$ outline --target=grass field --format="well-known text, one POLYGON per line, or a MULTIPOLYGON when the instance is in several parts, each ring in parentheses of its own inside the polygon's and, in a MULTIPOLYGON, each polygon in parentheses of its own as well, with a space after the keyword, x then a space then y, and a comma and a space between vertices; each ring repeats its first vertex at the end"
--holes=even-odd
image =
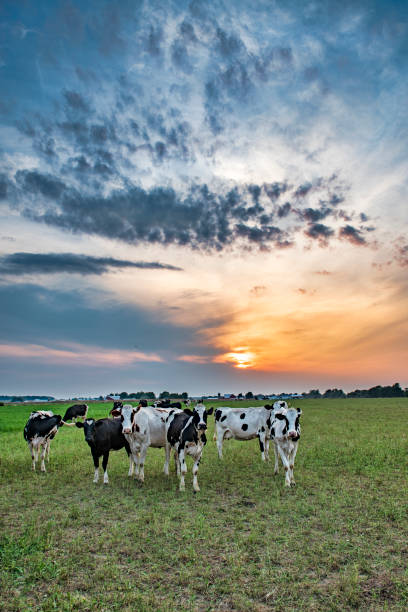
MULTIPOLYGON (((199 473, 200 493, 193 494, 190 461, 185 493, 180 493, 172 462, 170 479, 163 475, 164 450, 150 449, 147 456, 144 486, 127 477, 128 461, 125 450, 111 453, 108 469, 110 485, 93 484, 93 463, 81 429, 62 427, 51 446, 51 457, 47 474, 31 472, 31 458, 22 434, 31 406, 0 406, 1 610, 62 611, 255 610, 325 610, 408 610, 408 468, 408 399, 347 400, 304 400, 293 403, 302 408, 302 432, 295 468, 296 488, 285 489, 282 466, 278 476, 273 477, 273 461, 262 465, 257 440, 248 442, 226 441, 223 461, 219 462, 212 437, 214 418, 209 417, 209 434, 199 473)), ((88 416, 106 417, 111 404, 91 404, 88 416)), ((66 405, 50 407, 55 413, 63 414, 66 405)))

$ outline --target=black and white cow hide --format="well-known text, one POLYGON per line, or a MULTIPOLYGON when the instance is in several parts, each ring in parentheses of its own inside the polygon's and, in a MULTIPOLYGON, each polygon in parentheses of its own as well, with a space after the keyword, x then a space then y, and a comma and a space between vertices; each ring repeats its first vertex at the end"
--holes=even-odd
POLYGON ((193 488, 195 492, 199 491, 198 478, 198 470, 203 450, 206 443, 207 417, 213 413, 213 407, 207 410, 203 403, 198 403, 192 411, 186 408, 183 412, 173 413, 171 412, 167 419, 167 445, 174 449, 177 473, 180 479, 179 490, 184 492, 185 488, 185 482, 184 478, 187 471, 186 460, 185 462, 186 455, 192 456, 194 463, 192 471, 193 475, 193 488))

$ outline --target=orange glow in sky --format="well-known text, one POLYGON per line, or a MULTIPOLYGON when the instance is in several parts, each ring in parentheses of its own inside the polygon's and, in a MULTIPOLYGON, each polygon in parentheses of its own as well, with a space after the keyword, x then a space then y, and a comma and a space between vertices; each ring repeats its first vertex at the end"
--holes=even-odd
POLYGON ((236 347, 233 351, 220 356, 215 360, 218 362, 222 362, 231 363, 234 367, 244 369, 253 367, 255 362, 255 354, 247 349, 249 347, 236 347))

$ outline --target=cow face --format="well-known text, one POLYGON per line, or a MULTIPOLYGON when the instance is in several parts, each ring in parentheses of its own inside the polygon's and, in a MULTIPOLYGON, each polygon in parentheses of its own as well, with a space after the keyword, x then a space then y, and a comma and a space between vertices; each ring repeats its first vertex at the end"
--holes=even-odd
POLYGON ((204 404, 200 403, 195 406, 193 413, 193 421, 195 425, 198 430, 207 430, 207 417, 213 413, 213 407, 206 411, 204 404))
POLYGON ((287 420, 288 437, 295 440, 299 439, 300 435, 300 422, 299 420, 302 413, 301 409, 290 408, 284 412, 287 420))
POLYGON ((122 430, 123 434, 131 434, 135 426, 134 422, 134 418, 137 413, 140 409, 140 405, 136 408, 129 404, 125 404, 120 408, 111 411, 114 417, 120 417, 122 424, 122 430))
POLYGON ((95 441, 95 419, 89 418, 91 419, 86 419, 83 423, 78 421, 75 423, 76 427, 85 429, 84 430, 85 440, 88 444, 93 444, 95 441))

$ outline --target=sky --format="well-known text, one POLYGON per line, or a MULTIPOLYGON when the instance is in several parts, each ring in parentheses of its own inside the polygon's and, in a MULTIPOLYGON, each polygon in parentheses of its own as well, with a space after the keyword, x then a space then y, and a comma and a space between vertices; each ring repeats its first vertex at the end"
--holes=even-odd
POLYGON ((234 392, 273 393, 333 388, 354 389, 398 382, 407 387, 408 308, 408 5, 405 1, 254 0, 229 2, 106 0, 5 0, 0 6, 0 394, 51 394, 58 397, 89 396, 124 391, 186 391, 192 395, 234 392))

